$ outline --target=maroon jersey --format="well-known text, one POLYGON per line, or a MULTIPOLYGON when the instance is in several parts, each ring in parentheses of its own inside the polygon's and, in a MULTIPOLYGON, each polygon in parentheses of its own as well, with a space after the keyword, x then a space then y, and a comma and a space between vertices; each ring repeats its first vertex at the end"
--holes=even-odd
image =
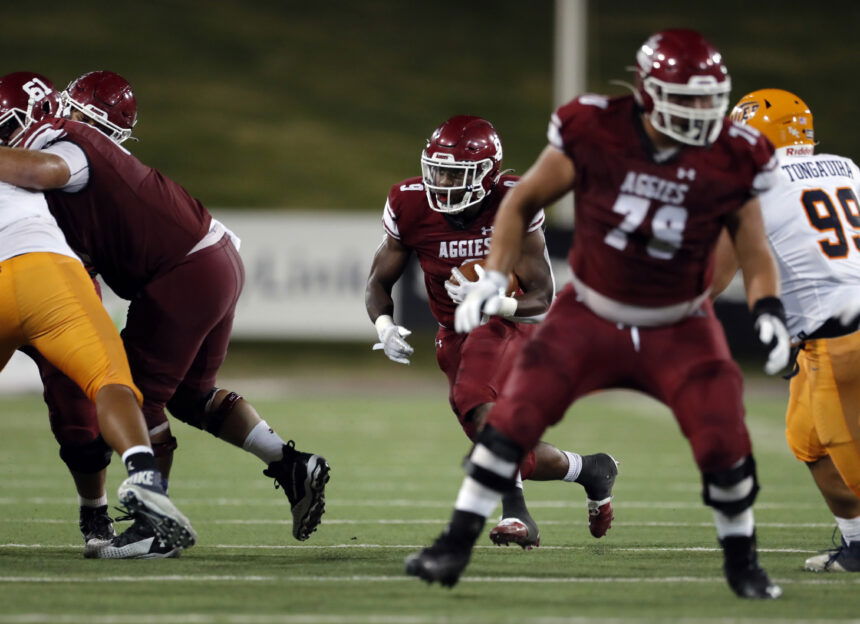
POLYGON ((751 127, 726 123, 716 141, 708 148, 683 147, 661 159, 646 138, 633 96, 611 98, 587 94, 559 108, 553 115, 549 131, 549 142, 569 156, 575 165, 575 227, 569 261, 576 278, 599 294, 624 304, 647 307, 661 307, 695 299, 706 291, 712 278, 714 245, 729 213, 738 210, 750 197, 770 187, 774 165, 772 145, 751 127))
MULTIPOLYGON (((387 234, 415 252, 422 268, 432 314, 441 325, 448 328, 452 327, 456 305, 447 294, 443 284, 451 277, 451 269, 471 260, 483 258, 488 254, 494 219, 502 199, 508 190, 517 183, 518 176, 501 176, 495 188, 485 199, 480 212, 473 220, 460 226, 455 215, 445 215, 430 208, 426 197, 425 190, 420 177, 410 178, 392 186, 384 209, 383 224, 387 234)), ((545 219, 541 209, 528 227, 529 232, 539 229, 545 219)))
POLYGON ((49 206, 71 247, 100 273, 110 288, 120 296, 129 299, 155 277, 175 266, 208 231, 212 217, 204 206, 182 187, 154 169, 145 165, 98 130, 83 123, 62 119, 50 119, 32 126, 22 145, 32 149, 39 149, 58 141, 72 141, 85 153, 89 166, 89 181, 79 192, 67 192, 57 189, 46 193, 49 206))

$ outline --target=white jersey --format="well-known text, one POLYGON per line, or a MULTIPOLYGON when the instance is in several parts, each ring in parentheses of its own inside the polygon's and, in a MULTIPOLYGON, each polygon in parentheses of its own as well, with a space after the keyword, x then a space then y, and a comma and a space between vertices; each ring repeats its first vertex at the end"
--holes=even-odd
POLYGON ((766 229, 780 272, 782 298, 786 311, 789 331, 794 339, 811 334, 848 302, 860 298, 860 170, 851 159, 829 154, 790 156, 786 154, 787 148, 778 149, 778 183, 769 191, 759 196, 766 229))
POLYGON ((38 252, 52 252, 78 259, 67 243, 64 236, 54 218, 50 213, 43 193, 30 191, 0 182, 0 261, 25 253, 38 252))

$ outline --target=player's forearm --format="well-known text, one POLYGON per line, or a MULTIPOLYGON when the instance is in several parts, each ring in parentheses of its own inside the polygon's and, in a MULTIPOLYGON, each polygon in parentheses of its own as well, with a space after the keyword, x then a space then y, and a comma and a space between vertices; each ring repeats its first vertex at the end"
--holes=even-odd
POLYGON ((391 294, 391 289, 384 288, 381 284, 375 283, 368 283, 365 295, 366 310, 371 321, 375 322, 378 317, 382 315, 394 316, 394 303, 391 294))
POLYGON ((549 307, 551 296, 544 293, 530 292, 532 293, 525 293, 516 297, 517 303, 517 308, 514 317, 540 317, 546 313, 549 307))
POLYGON ((766 249, 741 263, 748 304, 751 309, 758 300, 767 297, 778 297, 780 292, 778 272, 774 261, 770 253, 766 249))
POLYGON ((516 187, 508 195, 503 202, 494 222, 494 228, 491 242, 490 253, 487 260, 487 269, 498 271, 506 275, 512 272, 522 252, 523 240, 527 229, 527 225, 541 207, 532 207, 524 201, 516 197, 516 187))
POLYGON ((61 187, 68 182, 70 174, 68 166, 64 160, 56 155, 36 150, 29 150, 14 148, 0 147, 0 181, 27 189, 48 190, 61 187))

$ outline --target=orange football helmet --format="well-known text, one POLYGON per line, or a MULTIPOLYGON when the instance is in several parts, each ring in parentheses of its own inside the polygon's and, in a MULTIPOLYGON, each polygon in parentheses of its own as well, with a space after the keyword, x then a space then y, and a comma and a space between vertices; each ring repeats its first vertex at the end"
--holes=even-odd
POLYGON ((731 113, 730 117, 733 121, 750 125, 766 136, 776 148, 791 146, 809 146, 810 155, 815 144, 812 113, 805 102, 793 93, 779 89, 761 89, 748 94, 738 101, 731 113))

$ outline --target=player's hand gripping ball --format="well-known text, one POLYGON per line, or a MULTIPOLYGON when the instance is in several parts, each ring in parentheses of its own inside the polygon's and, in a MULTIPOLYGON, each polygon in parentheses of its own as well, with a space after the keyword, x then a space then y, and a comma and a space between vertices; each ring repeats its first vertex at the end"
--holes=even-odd
MULTIPOLYGON (((446 281, 445 287, 451 300, 458 304, 463 301, 471 289, 484 273, 485 259, 469 260, 458 267, 453 268, 451 277, 446 281)), ((505 292, 506 296, 513 296, 519 289, 519 281, 515 274, 510 273, 507 287, 505 292)))

